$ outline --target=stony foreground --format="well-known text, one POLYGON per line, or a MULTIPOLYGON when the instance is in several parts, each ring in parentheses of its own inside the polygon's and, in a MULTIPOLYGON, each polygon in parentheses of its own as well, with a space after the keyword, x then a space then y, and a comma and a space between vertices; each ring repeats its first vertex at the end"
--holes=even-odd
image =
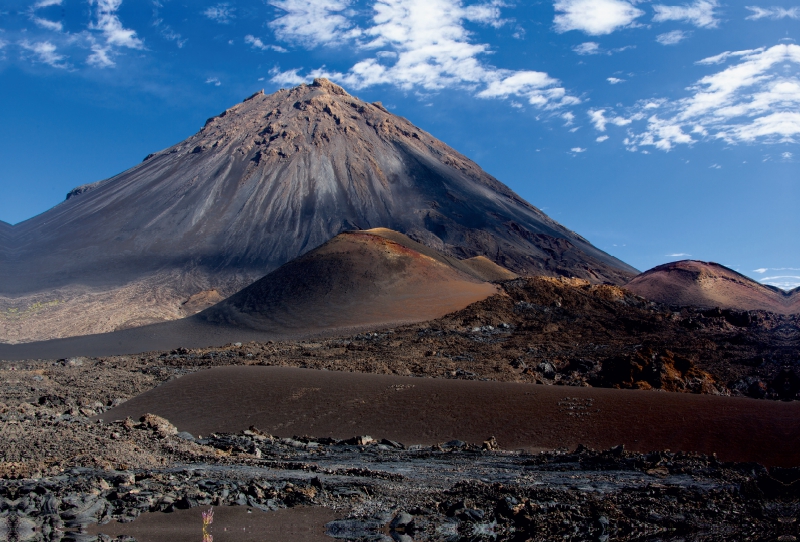
POLYGON ((161 467, 120 470, 76 467, 54 476, 32 479, 5 479, 0 484, 0 535, 9 540, 87 540, 86 529, 93 523, 128 522, 145 512, 169 512, 197 506, 244 506, 266 510, 305 505, 331 508, 339 519, 326 525, 329 536, 351 540, 470 540, 490 537, 496 540, 755 540, 792 540, 797 533, 797 472, 779 469, 770 473, 754 464, 721 464, 713 458, 665 452, 633 454, 617 448, 600 452, 583 448, 574 451, 531 455, 495 450, 490 438, 481 447, 455 441, 432 447, 405 448, 399 443, 360 437, 338 442, 304 437, 278 439, 254 429, 238 435, 212 435, 201 440, 179 432, 165 420, 151 415, 138 422, 125 421, 107 427, 78 418, 67 423, 97 435, 111 429, 119 441, 143 444, 175 460, 161 467))
POLYGON ((582 448, 534 455, 498 450, 492 439, 474 445, 456 441, 429 447, 406 448, 400 443, 360 436, 343 441, 287 435, 277 438, 253 428, 240 434, 194 435, 179 433, 167 420, 154 416, 112 423, 94 422, 89 418, 130 397, 194 368, 154 367, 140 360, 75 360, 60 362, 31 362, 7 367, 0 427, 0 449, 3 458, 0 485, 0 540, 89 540, 86 530, 91 524, 117 520, 131 521, 142 513, 212 505, 237 505, 268 510, 303 505, 331 508, 339 520, 326 526, 331 537, 353 540, 451 540, 491 538, 497 540, 776 540, 792 540, 799 534, 795 520, 800 512, 800 473, 795 469, 767 469, 755 464, 724 464, 711 457, 663 452, 636 454, 617 448, 600 452, 582 448), (40 394, 36 401, 23 401, 31 394, 40 394))

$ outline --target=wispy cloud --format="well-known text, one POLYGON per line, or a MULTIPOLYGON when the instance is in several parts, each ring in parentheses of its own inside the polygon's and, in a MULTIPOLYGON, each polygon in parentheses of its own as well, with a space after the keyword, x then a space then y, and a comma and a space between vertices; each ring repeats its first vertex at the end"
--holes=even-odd
POLYGON ((713 28, 717 26, 719 22, 715 11, 719 3, 715 0, 698 0, 692 4, 688 4, 679 6, 655 5, 653 7, 655 14, 653 22, 679 21, 686 22, 702 28, 713 28))
POLYGON ((215 86, 221 86, 221 81, 216 77, 210 77, 206 79, 205 83, 207 84, 211 84, 215 86))
POLYGON ((674 254, 669 254, 665 255, 666 257, 673 258, 680 258, 691 257, 691 254, 685 253, 672 253, 674 254))
POLYGON ((236 8, 230 6, 230 4, 226 2, 227 3, 220 3, 215 6, 208 8, 202 12, 206 17, 220 24, 229 24, 235 17, 235 13, 236 8))
POLYGON ((70 68, 68 64, 64 62, 67 57, 57 52, 57 46, 49 41, 30 42, 25 40, 18 43, 22 49, 33 55, 34 61, 46 64, 55 68, 64 69, 70 68))
POLYGON ((28 14, 31 20, 38 26, 47 30, 57 32, 61 32, 63 29, 63 25, 61 22, 48 19, 36 15, 37 10, 48 7, 62 5, 63 0, 40 0, 32 5, 28 10, 28 14))
POLYGON ((113 56, 117 47, 136 49, 144 49, 144 43, 137 35, 136 31, 125 28, 116 14, 122 4, 122 0, 89 0, 89 4, 94 7, 94 21, 90 24, 89 28, 100 32, 104 42, 98 42, 91 36, 91 47, 92 53, 87 59, 87 63, 93 66, 102 68, 115 66, 113 56))
POLYGON ((284 15, 269 23, 270 28, 275 32, 277 38, 283 41, 310 47, 340 43, 346 40, 361 36, 361 30, 355 26, 351 20, 353 13, 348 9, 351 4, 351 0, 271 0, 269 4, 283 11, 284 15))
POLYGON ((620 116, 614 116, 610 117, 606 116, 606 109, 593 109, 588 111, 589 117, 596 130, 602 132, 606 131, 606 125, 611 124, 618 126, 625 126, 629 124, 634 120, 620 116))
POLYGON ((572 149, 571 147, 571 152, 576 154, 586 152, 587 149, 585 148, 577 147, 573 147, 572 149))
POLYGON ((604 35, 612 33, 616 30, 634 25, 636 19, 646 13, 635 7, 632 2, 621 0, 557 0, 554 6, 557 13, 554 20, 555 30, 561 33, 573 30, 578 30, 590 35, 604 35))
POLYGON ((596 142, 601 143, 609 139, 609 136, 605 135, 601 135, 603 136, 599 136, 596 138, 596 142))
POLYGON ((688 37, 689 33, 679 30, 676 30, 661 34, 656 37, 657 42, 663 45, 674 45, 680 42, 688 37))
POLYGON ((91 28, 101 31, 108 45, 123 47, 134 49, 143 49, 144 45, 141 39, 138 38, 135 31, 130 29, 124 28, 116 12, 121 8, 122 0, 89 0, 90 5, 96 6, 96 13, 95 11, 96 22, 91 25, 91 28))
POLYGON ((631 130, 626 142, 630 150, 636 150, 643 146, 652 146, 667 151, 679 144, 691 144, 701 139, 722 140, 730 144, 759 142, 766 143, 793 143, 800 139, 800 45, 782 44, 767 48, 743 51, 726 52, 698 61, 699 65, 713 65, 736 59, 736 63, 718 72, 702 78, 689 88, 691 95, 674 101, 643 102, 634 107, 630 120, 647 119, 647 127, 642 131, 631 130))
POLYGON ((607 80, 608 83, 614 85, 624 82, 626 81, 623 79, 618 78, 614 77, 608 77, 607 80))
POLYGON ((45 29, 57 32, 61 32, 63 29, 63 24, 57 21, 53 21, 39 17, 32 17, 33 22, 39 26, 45 29))
POLYGON ((356 89, 386 84, 409 90, 416 88, 433 91, 445 88, 465 88, 481 98, 522 98, 535 107, 552 108, 579 103, 579 99, 569 95, 557 79, 539 71, 499 69, 482 62, 481 56, 490 52, 488 45, 474 42, 465 24, 470 22, 498 27, 505 23, 496 4, 464 6, 462 0, 378 0, 374 5, 374 15, 364 28, 359 28, 350 20, 346 2, 327 0, 308 2, 284 1, 272 3, 288 11, 286 15, 270 23, 279 38, 310 47, 324 45, 336 47, 347 41, 362 53, 371 53, 368 57, 356 63, 346 72, 330 72, 321 68, 301 74, 299 69, 272 72, 272 81, 281 84, 298 84, 316 76, 325 76, 356 89))
POLYGON ((755 6, 747 6, 745 7, 753 13, 745 19, 750 20, 757 20, 766 18, 775 20, 785 18, 800 19, 800 7, 785 8, 779 7, 769 7, 767 8, 755 6))
POLYGON ((245 43, 250 45, 254 48, 264 51, 265 50, 271 50, 283 53, 288 52, 285 48, 276 45, 270 44, 266 44, 259 38, 252 35, 246 35, 244 39, 245 43))
POLYGON ((601 51, 599 44, 595 42, 585 42, 573 47, 573 51, 580 55, 590 55, 599 54, 601 51))

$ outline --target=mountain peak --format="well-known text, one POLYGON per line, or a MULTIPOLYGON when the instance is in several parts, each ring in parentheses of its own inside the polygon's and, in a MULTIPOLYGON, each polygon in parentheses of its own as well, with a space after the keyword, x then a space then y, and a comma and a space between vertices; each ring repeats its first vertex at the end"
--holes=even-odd
POLYGON ((350 96, 350 94, 346 92, 344 88, 336 84, 325 78, 315 78, 310 86, 323 89, 332 94, 344 96, 350 96))

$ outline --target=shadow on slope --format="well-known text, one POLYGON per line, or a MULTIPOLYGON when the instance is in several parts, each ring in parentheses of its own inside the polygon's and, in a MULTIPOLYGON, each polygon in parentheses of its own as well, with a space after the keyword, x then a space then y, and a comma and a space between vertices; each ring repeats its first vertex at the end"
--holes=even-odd
POLYGON ((510 273, 501 267, 484 265, 478 272, 456 259, 441 254, 390 230, 380 229, 372 231, 355 231, 339 235, 307 254, 283 266, 236 294, 199 314, 185 319, 107 333, 13 345, 0 345, 0 359, 44 359, 77 356, 106 356, 185 347, 201 347, 236 342, 299 338, 328 333, 422 321, 437 318, 494 294, 497 288, 483 279, 484 275, 510 273))

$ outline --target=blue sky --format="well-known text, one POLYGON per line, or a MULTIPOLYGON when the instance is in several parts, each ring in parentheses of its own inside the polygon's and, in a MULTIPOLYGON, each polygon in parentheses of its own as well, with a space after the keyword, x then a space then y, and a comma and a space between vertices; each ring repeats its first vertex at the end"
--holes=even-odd
POLYGON ((377 100, 471 158, 538 207, 601 248, 642 270, 671 260, 689 258, 720 262, 759 280, 787 288, 800 286, 800 44, 800 3, 768 2, 589 0, 551 0, 538 2, 433 0, 275 0, 240 2, 96 0, 6 0, 0 7, 0 219, 16 224, 59 203, 70 188, 111 176, 137 164, 144 156, 196 133, 205 120, 262 88, 268 93, 324 74, 368 102, 377 100))

